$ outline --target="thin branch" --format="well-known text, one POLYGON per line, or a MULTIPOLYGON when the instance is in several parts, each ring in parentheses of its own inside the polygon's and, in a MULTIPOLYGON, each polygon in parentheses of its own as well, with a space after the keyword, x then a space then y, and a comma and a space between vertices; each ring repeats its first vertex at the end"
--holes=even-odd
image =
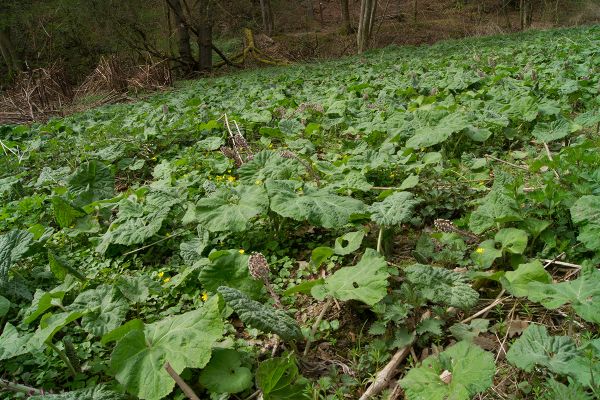
POLYGON ((42 395, 46 393, 43 389, 39 389, 25 385, 13 382, 0 378, 0 389, 10 391, 16 392, 20 392, 24 393, 28 395, 42 395))
POLYGON ((396 352, 386 366, 382 370, 378 372, 374 381, 363 394, 360 398, 360 400, 365 400, 370 399, 376 396, 387 386, 388 386, 397 368, 410 352, 412 348, 412 345, 416 339, 416 334, 410 343, 396 352))
POLYGON ((126 256, 140 251, 155 245, 162 242, 178 236, 184 233, 186 231, 182 231, 175 233, 163 238, 134 250, 132 250, 123 254, 123 256, 126 256))
POLYGON ((200 400, 199 398, 191 388, 176 372, 167 361, 164 366, 164 367, 167 372, 173 379, 181 389, 187 397, 188 399, 193 400, 200 400))
POLYGON ((492 303, 484 308, 478 312, 465 319, 460 322, 462 323, 466 323, 486 313, 497 305, 501 303, 507 299, 505 298, 501 298, 502 296, 505 292, 504 288, 492 303))
POLYGON ((505 164, 511 166, 515 168, 521 169, 526 171, 529 172, 529 170, 527 167, 519 165, 503 160, 500 159, 488 154, 487 154, 483 156, 505 164))
POLYGON ((329 297, 322 309, 311 329, 311 333, 307 341, 303 354, 305 356, 307 355, 310 347, 311 341, 311 340, 314 336, 324 316, 329 309, 333 302, 333 298, 329 297))
POLYGON ((577 269, 581 269, 582 267, 581 265, 565 262, 554 260, 556 259, 542 259, 542 261, 548 265, 553 264, 557 265, 564 266, 577 269))

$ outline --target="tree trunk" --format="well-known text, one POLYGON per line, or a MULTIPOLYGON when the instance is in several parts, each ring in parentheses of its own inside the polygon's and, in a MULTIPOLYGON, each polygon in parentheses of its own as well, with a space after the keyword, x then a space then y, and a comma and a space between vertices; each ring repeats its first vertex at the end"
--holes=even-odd
POLYGON ((212 13, 212 0, 200 0, 199 3, 200 21, 200 25, 198 28, 198 36, 199 56, 200 70, 207 72, 212 70, 212 28, 213 24, 212 13))
POLYGON ((274 28, 274 21, 273 14, 271 6, 271 0, 260 0, 262 18, 263 24, 263 28, 266 34, 270 36, 273 34, 274 28))
POLYGON ((418 16, 418 0, 413 0, 413 21, 416 22, 417 22, 418 16))
POLYGON ((341 6, 343 25, 343 32, 346 34, 350 34, 352 30, 350 18, 349 0, 340 0, 341 6))
POLYGON ((178 47, 179 55, 185 73, 190 73, 195 70, 195 61, 192 54, 190 43, 190 35, 186 21, 184 19, 184 15, 182 6, 180 0, 167 0, 167 3, 173 12, 178 41, 178 47))
POLYGON ((17 72, 21 70, 20 64, 15 53, 14 47, 10 39, 9 31, 6 29, 0 29, 0 53, 6 64, 8 68, 10 74, 17 72))
POLYGON ((358 53, 362 53, 364 51, 368 49, 370 39, 371 39, 373 24, 374 26, 375 15, 377 4, 377 0, 362 0, 361 3, 358 31, 357 38, 358 49, 358 53))

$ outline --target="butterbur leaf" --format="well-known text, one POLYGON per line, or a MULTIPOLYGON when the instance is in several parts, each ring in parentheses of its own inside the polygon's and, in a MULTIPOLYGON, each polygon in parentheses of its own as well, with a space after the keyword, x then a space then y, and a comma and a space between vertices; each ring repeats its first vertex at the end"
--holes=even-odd
POLYGON ((317 189, 309 187, 299 187, 297 182, 289 181, 278 181, 268 180, 266 186, 271 201, 270 206, 272 211, 284 217, 300 221, 307 221, 313 225, 328 228, 341 228, 349 222, 351 215, 363 212, 365 208, 364 204, 359 200, 348 197, 336 195, 325 189, 317 189))
POLYGON ((289 341, 302 339, 302 332, 294 319, 289 316, 284 312, 262 304, 251 299, 239 290, 221 285, 218 290, 227 304, 232 308, 244 323, 262 331, 268 333, 274 333, 280 336, 284 340, 289 341))
POLYGON ((324 246, 322 247, 318 247, 312 250, 311 255, 311 263, 313 268, 315 269, 319 267, 328 259, 335 253, 334 249, 324 246))
POLYGON ((452 325, 449 329, 452 334, 456 339, 460 340, 464 340, 471 341, 481 333, 488 331, 489 320, 485 319, 474 319, 470 324, 458 323, 452 325))
POLYGON ((420 264, 414 264, 404 269, 407 279, 421 295, 427 299, 436 303, 443 304, 464 309, 474 306, 478 299, 479 295, 467 282, 465 276, 459 273, 452 271, 443 268, 420 264))
POLYGON ((138 319, 133 319, 105 334, 101 339, 101 344, 105 345, 109 343, 118 341, 131 331, 134 330, 144 330, 144 322, 138 319))
POLYGON ((506 228, 498 231, 495 236, 495 240, 500 243, 502 247, 502 251, 515 254, 522 254, 525 250, 527 246, 528 237, 526 232, 522 230, 514 228, 506 228))
POLYGON ((334 253, 340 255, 346 255, 350 254, 359 249, 365 235, 365 231, 361 230, 360 231, 352 232, 347 233, 340 237, 335 240, 334 253))
POLYGON ((210 264, 203 267, 198 278, 203 287, 210 292, 215 292, 221 285, 228 285, 243 292, 252 298, 256 298, 260 295, 263 285, 263 283, 252 278, 249 272, 248 265, 249 255, 241 254, 236 250, 225 250, 211 253, 209 257, 210 264))
POLYGON ((569 303, 574 311, 582 318, 589 322, 600 323, 600 272, 594 266, 586 265, 581 268, 580 277, 572 281, 561 282, 556 284, 551 284, 533 283, 527 286, 527 295, 530 300, 541 303, 545 307, 551 309, 555 309, 569 303))
POLYGON ((291 354, 286 356, 269 359, 260 363, 256 372, 256 386, 261 390, 265 400, 309 400, 308 396, 304 391, 306 384, 302 383, 302 378, 300 374, 295 360, 291 354))
POLYGON ((580 355, 572 338, 567 336, 549 336, 546 327, 542 325, 530 325, 525 331, 520 338, 515 341, 507 353, 507 360, 511 363, 519 368, 529 372, 533 371, 535 366, 543 366, 558 374, 564 374, 569 375, 572 371, 572 361, 580 355))
POLYGON ((39 289, 35 293, 32 303, 29 307, 25 312, 25 316, 22 323, 28 324, 32 322, 45 313, 46 311, 55 306, 62 303, 65 293, 64 291, 59 291, 45 292, 39 289))
POLYGON ((132 394, 142 399, 157 400, 167 396, 175 386, 175 382, 165 370, 164 365, 168 362, 176 373, 181 374, 185 368, 203 368, 210 360, 213 344, 222 337, 224 326, 220 314, 217 297, 213 296, 199 309, 175 316, 165 318, 155 323, 146 325, 143 330, 133 329, 120 339, 112 352, 110 366, 117 380, 132 394))
POLYGON ((111 390, 105 385, 99 385, 97 386, 91 387, 59 394, 47 394, 29 397, 29 400, 126 400, 129 398, 125 395, 111 390))
POLYGON ((471 258, 480 269, 487 269, 491 267, 496 259, 502 256, 502 251, 495 248, 496 244, 495 240, 486 240, 480 244, 476 250, 471 254, 471 258))
POLYGON ((0 318, 4 317, 8 312, 10 308, 11 302, 7 299, 4 297, 0 295, 0 318))
POLYGON ((421 128, 416 131, 414 135, 406 142, 406 146, 415 149, 429 147, 445 142, 453 133, 458 132, 468 127, 469 123, 464 116, 457 113, 453 113, 443 118, 434 126, 421 128))
POLYGON ((78 311, 85 313, 81 323, 83 329, 97 336, 101 336, 121 325, 124 320, 129 308, 126 300, 118 289, 112 286, 106 285, 101 285, 94 289, 87 290, 79 294, 68 309, 78 311))
POLYGON ((67 274, 71 274, 78 279, 82 281, 86 279, 84 275, 71 265, 68 261, 63 258, 58 256, 49 250, 48 253, 48 259, 51 271, 55 276, 59 280, 63 281, 67 275, 67 274))
POLYGON ((497 222, 502 222, 517 221, 521 220, 516 201, 501 189, 493 189, 489 194, 484 197, 478 207, 471 215, 469 221, 469 229, 476 234, 480 234, 490 228, 494 227, 497 222))
POLYGON ((578 240, 582 242, 589 250, 597 251, 600 250, 600 196, 590 195, 586 195, 578 199, 573 205, 570 210, 572 221, 577 224, 582 225, 579 233, 578 240))
POLYGON ((396 225, 405 222, 411 218, 413 207, 418 203, 413 198, 412 192, 397 192, 387 197, 381 202, 375 203, 369 207, 369 210, 372 214, 371 219, 379 225, 390 226, 396 225))
POLYGON ((146 275, 133 276, 121 275, 116 280, 115 285, 122 295, 131 303, 135 304, 144 302, 149 298, 150 294, 160 293, 161 287, 159 283, 151 278, 150 276, 146 275))
POLYGON ((30 352, 27 345, 30 339, 33 334, 29 333, 22 335, 20 335, 15 327, 8 322, 3 329, 2 335, 0 335, 0 361, 12 358, 30 352))
POLYGON ((531 134, 538 140, 544 142, 549 142, 561 139, 567 136, 571 133, 575 132, 581 129, 581 126, 563 118, 560 118, 551 122, 537 122, 531 134))
POLYGON ((578 400, 593 400, 591 396, 587 393, 585 388, 577 382, 570 382, 568 386, 553 379, 549 379, 544 386, 545 389, 542 396, 541 400, 555 400, 559 399, 578 400))
POLYGON ((222 188, 213 193, 209 196, 201 199, 197 202, 193 210, 193 218, 187 218, 185 222, 198 222, 206 229, 211 232, 231 231, 238 232, 246 230, 251 219, 265 211, 268 204, 268 199, 262 186, 256 185, 252 186, 248 185, 243 185, 233 188, 222 188))
POLYGON ((69 192, 75 196, 75 204, 79 206, 83 206, 98 200, 109 198, 114 195, 114 177, 111 169, 99 161, 92 160, 81 165, 68 180, 68 186, 69 192))
POLYGON ((250 185, 255 185, 257 181, 264 182, 268 179, 273 179, 280 180, 291 179, 298 175, 302 167, 300 163, 294 158, 284 158, 278 152, 265 150, 259 152, 254 155, 253 159, 241 166, 237 171, 240 182, 250 185))
POLYGON ((24 254, 28 251, 32 243, 33 238, 33 234, 27 231, 17 230, 13 230, 0 236, 0 288, 6 281, 8 272, 14 263, 21 259, 24 254))
POLYGON ((56 221, 61 228, 65 228, 71 226, 76 219, 85 215, 84 211, 78 207, 76 207, 71 204, 66 200, 58 196, 53 196, 51 202, 53 207, 54 215, 56 221))
POLYGON ((324 285, 313 286, 311 293, 316 299, 323 300, 326 296, 331 296, 339 300, 345 301, 350 300, 359 300, 369 305, 373 305, 383 299, 387 293, 387 289, 388 283, 387 279, 389 275, 386 269, 387 265, 384 258, 379 255, 374 249, 367 249, 359 263, 354 266, 341 268, 332 275, 325 279, 324 285))
POLYGON ((529 285, 533 282, 539 282, 547 284, 552 283, 552 276, 547 272, 539 261, 534 261, 526 264, 520 264, 515 271, 507 271, 500 281, 503 285, 503 287, 513 295, 519 297, 527 296, 530 290, 529 285))
POLYGON ((495 369, 494 360, 492 354, 471 343, 463 341, 448 348, 437 356, 431 356, 424 360, 421 367, 411 369, 401 381, 400 385, 404 388, 408 399, 415 400, 467 400, 476 394, 482 392, 491 387, 495 369), (450 374, 451 380, 447 383, 439 377, 446 371, 450 374))
POLYGON ((210 362, 201 372, 199 378, 199 382, 211 392, 220 393, 239 393, 251 387, 253 383, 253 376, 249 368, 242 366, 240 355, 237 351, 230 349, 223 349, 215 348, 213 352, 210 362))
POLYGON ((44 343, 51 342, 53 337, 64 327, 74 321, 80 318, 84 315, 82 312, 74 311, 69 312, 64 312, 57 314, 47 313, 41 318, 39 327, 29 341, 27 345, 30 350, 36 350, 42 347, 44 343))

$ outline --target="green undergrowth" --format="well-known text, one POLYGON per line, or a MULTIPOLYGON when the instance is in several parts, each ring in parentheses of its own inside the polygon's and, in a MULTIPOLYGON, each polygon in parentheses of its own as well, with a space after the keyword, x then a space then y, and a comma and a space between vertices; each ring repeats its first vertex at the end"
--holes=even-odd
POLYGON ((408 399, 533 398, 593 399, 600 393, 600 340, 596 333, 600 318, 600 154, 600 27, 593 27, 444 42, 431 47, 389 48, 333 62, 257 70, 197 81, 138 103, 114 105, 33 126, 2 126, 0 133, 0 398, 69 399, 186 398, 175 380, 181 378, 200 398, 351 399, 359 398, 398 349, 412 348, 379 398, 401 389, 408 399))

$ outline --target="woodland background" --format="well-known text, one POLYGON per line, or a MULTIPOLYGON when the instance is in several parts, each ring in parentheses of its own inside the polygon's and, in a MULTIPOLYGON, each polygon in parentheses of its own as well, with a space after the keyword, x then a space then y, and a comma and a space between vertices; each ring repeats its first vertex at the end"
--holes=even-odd
POLYGON ((0 123, 38 120, 116 101, 125 101, 142 93, 171 86, 175 80, 194 77, 200 74, 222 73, 247 66, 281 64, 309 60, 338 57, 381 46, 432 43, 443 39, 504 33, 513 31, 595 23, 600 21, 600 0, 335 0, 86 0, 1 0, 0 5, 0 123))

